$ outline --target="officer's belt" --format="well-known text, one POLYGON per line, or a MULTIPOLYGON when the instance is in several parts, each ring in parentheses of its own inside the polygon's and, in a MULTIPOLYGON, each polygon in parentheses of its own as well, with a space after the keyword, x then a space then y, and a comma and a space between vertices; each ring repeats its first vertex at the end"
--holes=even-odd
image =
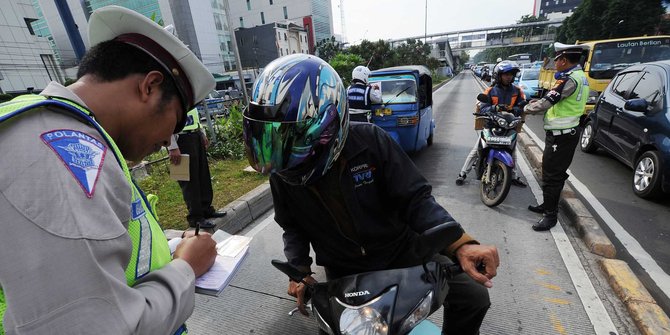
POLYGON ((577 131, 575 128, 567 128, 569 129, 553 130, 548 130, 545 132, 550 133, 554 136, 558 136, 568 134, 575 135, 577 131))

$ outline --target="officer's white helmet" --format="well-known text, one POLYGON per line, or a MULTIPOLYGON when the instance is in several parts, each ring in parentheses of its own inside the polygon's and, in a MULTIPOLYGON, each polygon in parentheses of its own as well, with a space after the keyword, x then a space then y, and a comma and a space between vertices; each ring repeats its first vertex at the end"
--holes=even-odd
POLYGON ((365 66, 357 66, 352 72, 352 80, 359 80, 367 84, 369 75, 370 75, 370 69, 365 66))

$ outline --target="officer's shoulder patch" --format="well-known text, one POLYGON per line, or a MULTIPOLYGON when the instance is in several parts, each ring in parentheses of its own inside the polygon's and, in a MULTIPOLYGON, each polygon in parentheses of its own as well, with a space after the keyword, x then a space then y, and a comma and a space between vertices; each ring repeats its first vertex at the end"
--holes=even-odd
POLYGON ((107 148, 102 142, 90 135, 80 131, 66 129, 50 130, 40 135, 43 142, 52 149, 61 160, 80 185, 88 198, 92 197, 95 191, 95 185, 98 179, 104 160, 107 148))

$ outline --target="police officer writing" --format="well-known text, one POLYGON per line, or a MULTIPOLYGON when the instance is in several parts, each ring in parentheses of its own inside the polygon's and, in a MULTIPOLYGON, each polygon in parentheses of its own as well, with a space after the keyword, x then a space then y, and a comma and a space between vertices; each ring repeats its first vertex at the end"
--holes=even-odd
POLYGON ((187 206, 188 213, 186 217, 190 227, 197 227, 205 229, 211 229, 216 227, 215 223, 206 219, 225 217, 226 211, 216 211, 212 204, 213 198, 213 194, 210 171, 206 152, 209 142, 205 134, 200 122, 197 108, 193 108, 187 114, 187 119, 184 128, 179 134, 172 137, 170 145, 168 147, 171 164, 181 164, 181 154, 189 154, 189 181, 178 181, 182 191, 182 195, 187 206))
POLYGON ((79 65, 77 81, 68 87, 52 82, 38 95, 22 96, 0 105, 0 151, 5 159, 0 160, 0 223, 5 233, 0 234, 0 281, 4 315, 2 324, 7 334, 168 334, 185 332, 184 323, 194 310, 194 279, 208 270, 216 257, 215 243, 209 234, 188 235, 171 256, 167 242, 144 195, 131 179, 125 160, 137 161, 168 143, 172 133, 180 131, 186 119, 186 112, 206 95, 214 86, 212 75, 183 43, 149 19, 133 11, 118 6, 108 6, 94 11, 90 17, 88 34, 91 47, 79 65))
MULTIPOLYGON (((399 145, 383 130, 372 123, 349 123, 345 91, 338 75, 325 61, 313 56, 301 54, 279 58, 265 68, 256 81, 250 106, 244 115, 245 142, 250 163, 258 171, 269 174, 275 212, 275 220, 283 229, 284 252, 290 264, 307 273, 311 273, 310 243, 316 254, 316 263, 324 267, 329 280, 346 275, 423 264, 411 251, 416 235, 443 223, 449 223, 449 239, 445 241, 444 253, 460 263, 465 272, 450 279, 448 295, 445 302, 443 331, 450 334, 476 334, 490 304, 487 288, 491 286, 499 264, 497 248, 480 244, 467 234, 431 194, 431 187, 399 145), (484 266, 480 273, 476 268, 480 264, 484 266), (301 101, 314 101, 312 106, 301 101)), ((290 281, 288 292, 297 298, 298 308, 305 315, 304 297, 305 285, 290 281)), ((313 276, 306 276, 304 281, 315 282, 313 276)))
POLYGON ((534 100, 524 107, 524 112, 533 114, 544 111, 545 146, 542 161, 542 179, 543 203, 538 205, 531 205, 527 208, 534 212, 543 214, 543 218, 531 227, 537 231, 547 231, 557 224, 558 208, 560 197, 565 181, 568 177, 567 171, 572 161, 576 147, 579 141, 579 131, 580 118, 584 111, 589 92, 588 81, 579 63, 582 55, 589 47, 585 45, 568 45, 560 43, 554 43, 556 55, 554 59, 555 65, 557 71, 555 75, 556 82, 554 86, 543 98, 534 100))
POLYGON ((382 95, 378 85, 368 85, 368 79, 371 71, 365 66, 356 66, 352 72, 352 82, 347 91, 348 105, 349 103, 350 120, 360 122, 369 122, 371 119, 371 104, 378 104, 382 102, 382 95))

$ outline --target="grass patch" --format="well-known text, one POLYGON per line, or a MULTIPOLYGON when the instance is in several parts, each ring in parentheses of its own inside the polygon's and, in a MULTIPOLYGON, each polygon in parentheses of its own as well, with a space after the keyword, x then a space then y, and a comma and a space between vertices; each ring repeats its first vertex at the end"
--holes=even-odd
MULTIPOLYGON (((189 226, 186 220, 187 209, 179 186, 177 182, 168 177, 168 160, 151 165, 151 175, 147 178, 138 182, 143 191, 147 194, 156 194, 159 198, 156 211, 163 229, 185 229, 189 226)), ((215 160, 210 158, 209 162, 214 196, 212 205, 217 209, 221 208, 265 182, 267 177, 254 172, 246 172, 242 170, 248 166, 248 161, 244 159, 234 160, 215 160)))

